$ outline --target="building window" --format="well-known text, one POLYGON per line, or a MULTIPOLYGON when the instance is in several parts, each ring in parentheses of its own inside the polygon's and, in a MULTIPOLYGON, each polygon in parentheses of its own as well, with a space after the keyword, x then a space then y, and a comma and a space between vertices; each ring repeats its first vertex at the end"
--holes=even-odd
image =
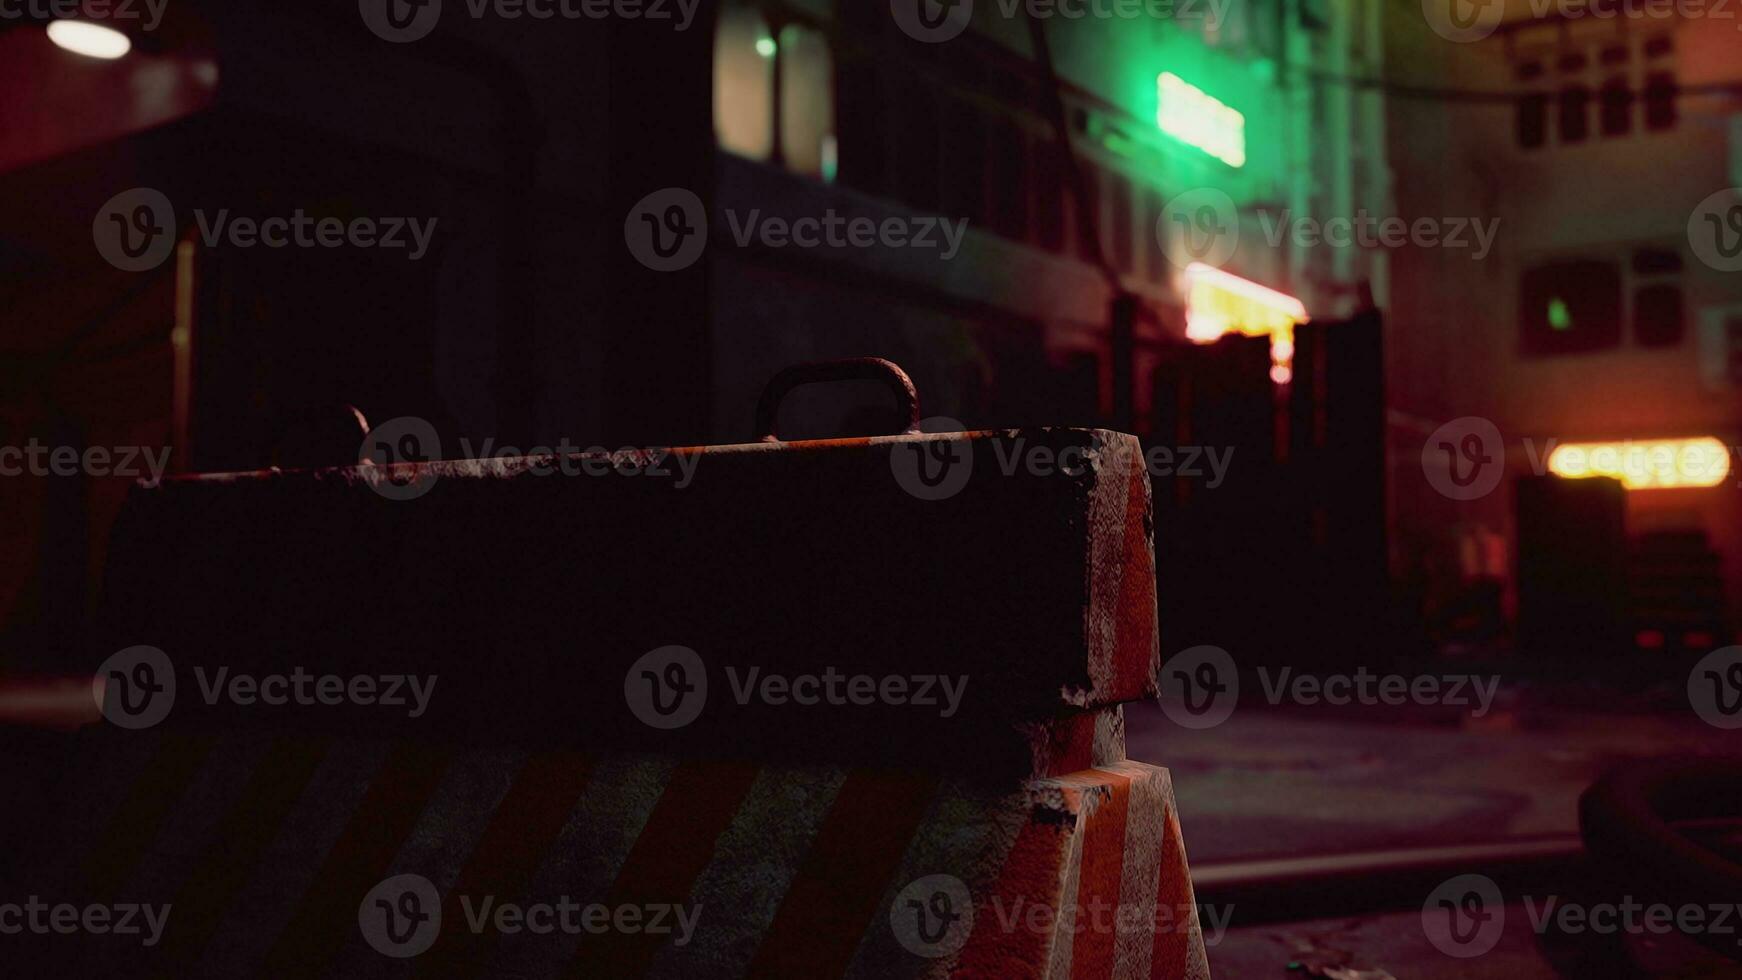
POLYGON ((1647 79, 1645 89, 1645 127, 1649 130, 1658 131, 1673 128, 1677 120, 1676 87, 1674 75, 1669 72, 1652 72, 1647 79))
POLYGON ((945 191, 943 210, 947 216, 964 218, 977 227, 985 223, 986 211, 984 202, 987 194, 988 170, 984 121, 982 111, 966 101, 952 100, 945 103, 944 150, 943 154, 945 191))
POLYGON ((1010 120, 998 119, 991 126, 988 159, 988 183, 991 228, 998 234, 1019 241, 1026 235, 1030 220, 1027 191, 1030 154, 1023 132, 1010 120))
POLYGON ((1622 280, 1619 263, 1587 260, 1570 260, 1547 263, 1525 271, 1520 281, 1520 351, 1524 356, 1539 357, 1589 352, 1614 347, 1620 344, 1622 280))
POLYGON ((770 160, 774 149, 774 42, 764 19, 756 10, 734 4, 721 11, 716 37, 714 115, 717 141, 722 148, 737 155, 760 161, 770 160))
POLYGON ((1680 345, 1684 334, 1684 315, 1682 291, 1678 285, 1664 283, 1642 287, 1635 293, 1633 325, 1635 342, 1642 347, 1668 347, 1680 345))
POLYGON ((1131 190, 1129 180, 1121 174, 1113 174, 1109 176, 1110 190, 1112 264, 1121 273, 1130 274, 1135 272, 1131 190))
POLYGON ((1571 85, 1562 90, 1559 102, 1558 120, 1559 126, 1559 139, 1561 143, 1573 143, 1582 142, 1588 134, 1590 91, 1583 85, 1571 85))
POLYGON ((894 138, 891 159, 895 173, 894 190, 897 199, 924 212, 937 210, 940 193, 940 133, 936 93, 930 82, 914 77, 901 77, 895 83, 895 105, 902 108, 893 117, 894 138))
POLYGON ((1152 189, 1145 189, 1143 193, 1145 208, 1141 229, 1145 245, 1145 273, 1148 280, 1154 283, 1165 283, 1169 277, 1170 263, 1162 243, 1161 223, 1164 218, 1164 206, 1160 195, 1152 189))
POLYGON ((780 80, 781 146, 783 163, 792 171, 830 182, 834 180, 837 168, 834 111, 834 71, 833 58, 826 39, 821 32, 792 23, 781 31, 777 51, 780 80))
POLYGON ((1081 200, 1073 201, 1077 206, 1076 223, 1078 255, 1086 257, 1096 254, 1097 248, 1095 237, 1099 229, 1100 197, 1099 175, 1094 165, 1086 161, 1080 161, 1079 165, 1083 192, 1081 200))
POLYGON ((1058 252, 1064 249, 1065 231, 1064 198, 1069 193, 1057 143, 1048 137, 1037 144, 1035 178, 1034 183, 1037 245, 1049 251, 1058 252))
POLYGON ((1519 98, 1517 103, 1516 134, 1520 148, 1535 149, 1544 145, 1546 138, 1547 96, 1543 94, 1529 94, 1519 98))
POLYGON ((1624 135, 1631 131, 1633 110, 1633 94, 1625 77, 1617 77, 1608 81, 1602 89, 1600 110, 1602 135, 1606 137, 1624 135))

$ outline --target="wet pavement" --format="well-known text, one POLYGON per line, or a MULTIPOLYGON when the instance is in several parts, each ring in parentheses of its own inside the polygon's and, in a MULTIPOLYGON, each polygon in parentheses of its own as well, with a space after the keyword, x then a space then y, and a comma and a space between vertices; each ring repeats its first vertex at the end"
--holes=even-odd
POLYGON ((1719 731, 1689 713, 1609 714, 1569 709, 1516 712, 1500 706, 1483 718, 1437 716, 1428 721, 1360 710, 1241 708, 1213 730, 1191 731, 1176 727, 1154 704, 1127 705, 1128 756, 1172 769, 1188 856, 1193 866, 1238 860, 1489 841, 1577 833, 1577 797, 1609 764, 1625 759, 1692 753, 1742 753, 1742 733, 1719 731))
MULTIPOLYGON (((1710 727, 1688 710, 1602 711, 1588 705, 1523 707, 1504 694, 1493 710, 1479 718, 1465 712, 1402 712, 1353 708, 1244 706, 1215 728, 1199 732, 1179 728, 1155 704, 1127 705, 1130 757, 1172 769, 1187 852, 1194 871, 1251 861, 1578 835, 1577 798, 1610 764, 1626 759, 1680 754, 1742 754, 1742 734, 1710 727)), ((1210 921, 1233 921, 1225 931, 1206 930, 1212 973, 1218 978, 1329 977, 1335 980, 1440 980, 1444 978, 1738 978, 1742 965, 1719 958, 1680 936, 1609 938, 1547 935, 1532 927, 1525 908, 1509 904, 1505 930, 1495 948, 1469 960, 1448 956, 1428 941, 1421 906, 1328 918, 1330 910, 1303 902, 1300 920, 1243 925, 1237 908, 1211 909, 1210 921)))

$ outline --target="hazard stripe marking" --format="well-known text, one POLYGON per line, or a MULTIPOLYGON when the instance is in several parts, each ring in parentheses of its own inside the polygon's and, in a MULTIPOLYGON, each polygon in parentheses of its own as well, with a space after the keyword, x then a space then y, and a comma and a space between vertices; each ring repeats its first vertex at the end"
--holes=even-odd
POLYGON ((1162 919, 1155 906, 1164 840, 1165 817, 1171 798, 1170 778, 1164 770, 1147 769, 1134 772, 1129 791, 1123 879, 1120 889, 1120 908, 1130 917, 1120 919, 1123 926, 1117 937, 1117 977, 1148 978, 1151 974, 1154 928, 1171 927, 1171 919, 1162 919))
MULTIPOLYGON (((677 764, 673 758, 638 754, 604 756, 598 761, 576 807, 531 880, 527 901, 553 903, 565 896, 580 905, 601 899, 615 880, 659 801, 665 785, 677 764)), ((567 969, 581 938, 574 935, 522 936, 512 942, 498 941, 485 973, 490 976, 553 977, 567 969)))
POLYGON ((381 740, 334 739, 310 781, 261 855, 254 872, 238 892, 216 934, 210 940, 195 975, 204 976, 250 976, 264 973, 263 957, 292 918, 319 871, 322 860, 347 827, 350 814, 360 805, 391 747, 381 740))
MULTIPOLYGON (((696 881, 712 857, 717 842, 745 800, 758 771, 752 764, 704 760, 679 763, 604 901, 605 905, 687 904, 696 881)), ((583 937, 568 973, 576 977, 635 977, 644 975, 660 946, 672 938, 671 934, 614 931, 583 937)))
POLYGON ((1117 595, 1114 657, 1118 691, 1123 697, 1152 691, 1158 665, 1157 602, 1150 491, 1145 466, 1135 462, 1132 467, 1124 517, 1123 564, 1117 595))
POLYGON ((178 802, 199 773, 204 760, 218 742, 210 736, 166 735, 143 771, 133 781, 127 793, 88 852, 82 869, 91 901, 111 902, 156 838, 178 802))
POLYGON ((759 948, 749 974, 758 977, 839 977, 845 970, 867 928, 883 916, 878 901, 918 829, 936 789, 936 777, 931 774, 855 768, 845 780, 759 948))
POLYGON ((458 896, 469 895, 475 904, 484 896, 495 896, 499 902, 524 899, 539 862, 562 830, 585 788, 592 771, 592 757, 577 751, 534 755, 521 766, 477 844, 444 899, 444 928, 435 946, 421 957, 421 976, 450 978, 475 975, 486 961, 496 938, 491 932, 476 934, 460 926, 465 916, 458 896))
POLYGON ((1067 860, 1077 831, 1075 814, 1036 809, 1019 832, 986 902, 976 902, 976 917, 972 933, 961 952, 954 971, 959 976, 1013 978, 1037 978, 1044 976, 1053 937, 1020 924, 1012 932, 1004 932, 992 902, 1005 909, 1025 909, 1036 904, 1057 910, 1063 897, 1060 870, 1067 860))
POLYGON ((769 927, 846 776, 844 768, 808 767, 764 768, 732 823, 721 838, 692 895, 697 915, 694 933, 688 945, 666 944, 656 956, 649 977, 687 980, 699 977, 746 976, 761 939, 769 927))
POLYGON ((452 754, 448 749, 417 742, 401 742, 395 746, 341 835, 329 852, 293 919, 266 956, 267 972, 281 976, 319 975, 348 940, 357 935, 356 910, 364 895, 385 877, 385 872, 433 794, 452 754))
POLYGON ((1127 809, 1131 776, 1106 770, 1093 770, 1091 774, 1104 778, 1105 784, 1093 792, 1099 798, 1093 807, 1085 807, 1080 882, 1074 897, 1074 907, 1065 908, 1066 915, 1074 914, 1076 934, 1073 941, 1072 975, 1084 977, 1114 977, 1116 938, 1115 931, 1107 916, 1118 908, 1123 874, 1127 809))
MULTIPOLYGON (((1158 907, 1175 910, 1192 903, 1192 892, 1176 814, 1170 805, 1167 812, 1156 903, 1158 907)), ((1198 932, 1194 908, 1190 926, 1155 930, 1150 970, 1155 976, 1184 978, 1193 975, 1192 961, 1203 949, 1196 940, 1198 932)))
POLYGON ((329 746, 323 739, 281 739, 271 746, 265 759, 255 766, 240 794, 207 837, 205 851, 174 897, 172 924, 154 958, 157 976, 187 975, 188 965, 210 940, 265 849, 315 773, 329 746))

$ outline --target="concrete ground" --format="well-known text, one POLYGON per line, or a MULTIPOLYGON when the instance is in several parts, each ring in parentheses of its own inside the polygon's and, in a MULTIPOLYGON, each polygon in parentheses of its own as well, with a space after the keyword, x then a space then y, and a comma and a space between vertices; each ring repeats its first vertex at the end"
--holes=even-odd
MULTIPOLYGON (((1682 754, 1742 753, 1742 733, 1717 730, 1669 702, 1647 710, 1601 710, 1604 698, 1523 696, 1505 691, 1488 716, 1353 708, 1242 706, 1223 724, 1202 732, 1178 728, 1153 704, 1127 706, 1130 757, 1170 767, 1173 773, 1186 848, 1193 871, 1257 860, 1577 835, 1577 797, 1609 764, 1623 759, 1682 754)), ((1472 960, 1454 959, 1429 945, 1417 906, 1331 919, 1324 909, 1302 908, 1299 921, 1242 925, 1237 907, 1225 934, 1209 936, 1211 968, 1217 978, 1328 977, 1344 980, 1399 978, 1742 977, 1742 964, 1720 960, 1679 936, 1628 941, 1626 950, 1590 937, 1553 937, 1530 928, 1524 909, 1510 905, 1505 934, 1494 950, 1472 960)))
POLYGON ((1609 764, 1623 759, 1687 753, 1742 752, 1742 733, 1719 731, 1689 713, 1603 714, 1572 710, 1513 712, 1498 707, 1485 718, 1418 719, 1327 708, 1236 710, 1221 726, 1201 732, 1177 728, 1153 704, 1127 705, 1128 756, 1172 769, 1189 860, 1195 865, 1261 858, 1492 841, 1505 838, 1577 833, 1577 797, 1609 764))

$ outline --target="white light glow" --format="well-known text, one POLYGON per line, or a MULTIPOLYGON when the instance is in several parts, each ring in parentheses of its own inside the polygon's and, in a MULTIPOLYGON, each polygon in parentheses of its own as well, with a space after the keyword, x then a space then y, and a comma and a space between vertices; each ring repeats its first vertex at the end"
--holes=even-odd
POLYGON ((124 33, 104 26, 82 21, 66 20, 55 20, 47 26, 47 34, 51 41, 64 50, 87 57, 105 60, 119 59, 129 53, 132 45, 131 40, 124 33))

